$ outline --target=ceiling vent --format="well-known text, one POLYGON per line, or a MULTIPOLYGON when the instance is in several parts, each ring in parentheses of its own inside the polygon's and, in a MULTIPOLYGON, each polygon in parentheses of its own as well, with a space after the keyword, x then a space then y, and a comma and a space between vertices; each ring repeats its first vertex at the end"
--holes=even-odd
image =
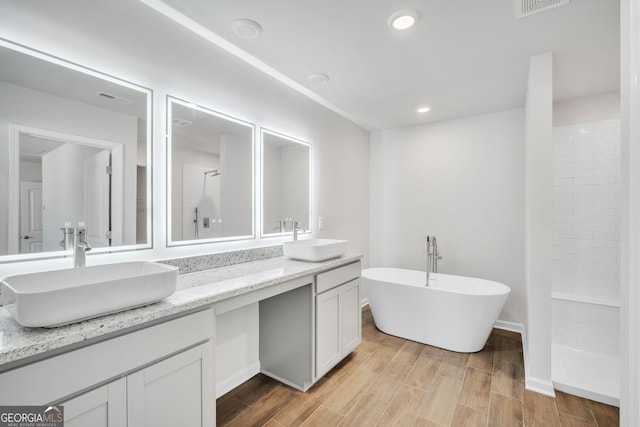
POLYGON ((556 7, 569 4, 570 0, 515 0, 515 14, 517 19, 523 18, 537 13, 549 10, 556 7))
POLYGON ((128 105, 133 103, 133 101, 128 99, 104 92, 100 92, 96 94, 98 97, 123 104, 124 104, 128 105))
POLYGON ((179 118, 177 117, 173 119, 171 123, 175 126, 180 127, 186 127, 192 124, 192 122, 185 119, 179 118))

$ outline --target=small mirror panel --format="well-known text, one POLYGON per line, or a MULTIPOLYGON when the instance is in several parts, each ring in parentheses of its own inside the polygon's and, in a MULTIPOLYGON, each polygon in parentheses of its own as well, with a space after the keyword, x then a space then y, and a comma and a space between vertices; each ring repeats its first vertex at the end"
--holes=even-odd
POLYGON ((254 181, 254 125, 194 104, 168 97, 168 136, 170 205, 168 223, 169 246, 251 238, 255 236, 254 227, 253 185, 254 181))
POLYGON ((262 128, 261 132, 262 146, 262 232, 264 236, 284 234, 291 234, 293 230, 293 221, 297 222, 299 233, 310 232, 310 145, 306 142, 262 128))

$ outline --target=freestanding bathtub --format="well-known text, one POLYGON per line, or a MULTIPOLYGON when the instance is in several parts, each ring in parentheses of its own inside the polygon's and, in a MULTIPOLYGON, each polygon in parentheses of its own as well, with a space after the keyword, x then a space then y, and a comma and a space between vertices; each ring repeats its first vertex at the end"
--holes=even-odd
POLYGON ((426 284, 426 273, 422 271, 394 268, 371 268, 362 270, 362 282, 376 326, 382 331, 392 335, 457 352, 476 352, 482 350, 500 313, 510 291, 509 287, 501 283, 475 278, 435 273, 431 273, 428 287, 426 284))

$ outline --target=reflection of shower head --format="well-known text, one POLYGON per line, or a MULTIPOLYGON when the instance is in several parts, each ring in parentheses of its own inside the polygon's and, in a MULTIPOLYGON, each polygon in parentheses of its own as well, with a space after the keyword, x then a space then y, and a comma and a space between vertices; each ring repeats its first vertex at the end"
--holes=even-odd
POLYGON ((212 177, 217 176, 221 174, 220 170, 216 169, 207 171, 204 172, 205 178, 207 175, 211 175, 212 177))

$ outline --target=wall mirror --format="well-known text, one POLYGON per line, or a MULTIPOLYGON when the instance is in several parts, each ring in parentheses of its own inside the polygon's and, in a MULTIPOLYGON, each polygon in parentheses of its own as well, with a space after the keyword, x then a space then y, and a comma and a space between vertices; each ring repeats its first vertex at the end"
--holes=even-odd
POLYGON ((310 144, 263 128, 261 132, 262 148, 262 231, 264 236, 292 233, 293 221, 297 222, 298 232, 310 232, 310 144))
POLYGON ((168 225, 169 245, 188 244, 254 238, 254 207, 253 203, 254 163, 254 125, 184 101, 168 97, 168 128, 169 196, 168 225))
POLYGON ((0 39, 0 200, 6 200, 0 206, 0 262, 65 255, 62 227, 84 225, 94 253, 151 247, 150 153, 151 91, 121 80, 0 39))

